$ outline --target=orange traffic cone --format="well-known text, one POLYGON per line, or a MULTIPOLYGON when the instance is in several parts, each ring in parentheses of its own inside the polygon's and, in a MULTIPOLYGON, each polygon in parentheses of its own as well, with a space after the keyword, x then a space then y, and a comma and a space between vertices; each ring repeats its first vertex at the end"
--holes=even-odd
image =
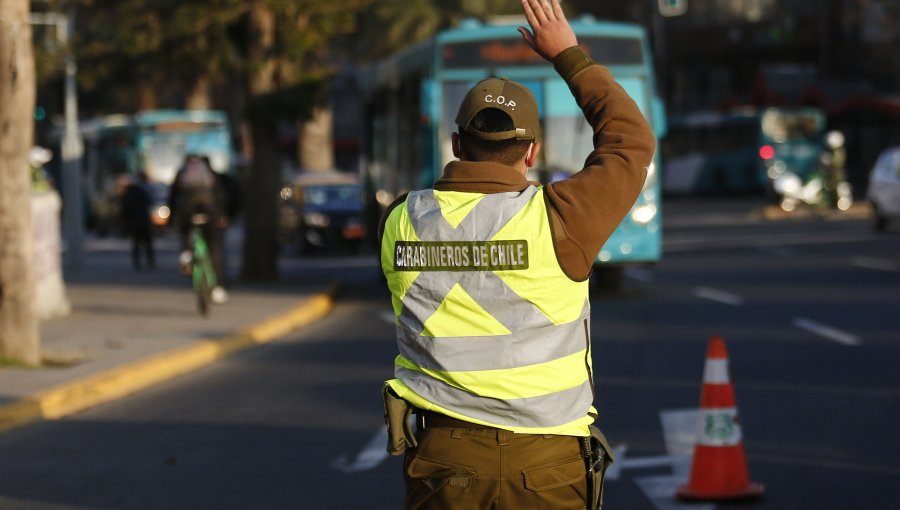
POLYGON ((742 434, 737 412, 733 386, 730 382, 727 353, 724 340, 714 335, 710 340, 708 347, 697 427, 697 436, 689 483, 677 489, 677 497, 687 500, 723 500, 746 499, 760 497, 764 491, 763 486, 750 481, 742 443, 742 434))

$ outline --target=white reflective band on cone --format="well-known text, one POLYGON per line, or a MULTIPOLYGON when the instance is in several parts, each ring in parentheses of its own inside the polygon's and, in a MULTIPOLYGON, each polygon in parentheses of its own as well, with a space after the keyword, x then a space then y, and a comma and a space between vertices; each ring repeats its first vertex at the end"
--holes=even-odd
POLYGON ((705 365, 703 382, 709 384, 727 384, 730 382, 728 370, 728 364, 727 359, 711 359, 707 358, 705 365))
POLYGON ((705 446, 735 446, 740 444, 742 439, 742 432, 737 417, 737 412, 735 408, 719 408, 715 409, 700 409, 697 424, 697 444, 705 446))

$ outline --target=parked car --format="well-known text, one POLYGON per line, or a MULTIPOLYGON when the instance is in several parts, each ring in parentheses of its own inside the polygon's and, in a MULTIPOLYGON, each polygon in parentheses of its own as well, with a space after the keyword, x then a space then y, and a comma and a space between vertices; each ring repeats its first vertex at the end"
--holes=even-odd
POLYGON ((900 220, 900 146, 885 149, 879 156, 870 174, 867 197, 871 204, 874 214, 875 220, 874 224, 876 231, 884 231, 890 222, 900 220))
POLYGON ((298 232, 299 252, 310 253, 316 250, 357 253, 361 247, 366 236, 364 217, 362 188, 356 176, 337 172, 319 173, 301 173, 294 181, 293 197, 298 211, 296 218, 298 232))

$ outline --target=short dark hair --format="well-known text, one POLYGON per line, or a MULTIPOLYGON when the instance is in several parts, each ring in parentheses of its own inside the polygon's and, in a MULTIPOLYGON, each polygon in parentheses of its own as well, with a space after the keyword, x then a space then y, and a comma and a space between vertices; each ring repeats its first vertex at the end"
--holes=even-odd
MULTIPOLYGON (((460 158, 469 161, 491 161, 511 166, 516 164, 525 156, 529 146, 533 142, 513 139, 496 141, 487 141, 468 134, 460 127, 460 158)), ((501 110, 493 108, 489 108, 480 111, 472 119, 468 127, 487 133, 507 131, 515 129, 513 122, 509 115, 501 110)))

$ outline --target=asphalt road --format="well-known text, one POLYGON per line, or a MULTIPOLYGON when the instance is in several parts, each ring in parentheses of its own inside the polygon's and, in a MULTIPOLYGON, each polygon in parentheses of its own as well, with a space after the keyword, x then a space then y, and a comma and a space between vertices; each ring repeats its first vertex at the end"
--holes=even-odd
MULTIPOLYGON (((715 508, 711 505, 679 506, 671 494, 686 478, 707 342, 711 335, 722 335, 728 347, 751 478, 767 487, 763 500, 745 506, 762 509, 892 508, 900 476, 900 446, 894 432, 900 413, 900 228, 876 236, 867 221, 810 218, 761 222, 745 201, 694 202, 681 200, 666 205, 665 260, 653 269, 631 269, 622 292, 594 294, 592 326, 599 423, 619 452, 619 462, 608 483, 605 509, 715 508)), ((43 423, 0 436, 0 510, 288 509, 399 509, 403 491, 399 460, 383 455, 379 383, 391 376, 394 347, 389 301, 375 267, 365 258, 290 260, 311 275, 333 274, 346 284, 330 317, 278 343, 264 346, 133 397, 56 422, 43 423)))

